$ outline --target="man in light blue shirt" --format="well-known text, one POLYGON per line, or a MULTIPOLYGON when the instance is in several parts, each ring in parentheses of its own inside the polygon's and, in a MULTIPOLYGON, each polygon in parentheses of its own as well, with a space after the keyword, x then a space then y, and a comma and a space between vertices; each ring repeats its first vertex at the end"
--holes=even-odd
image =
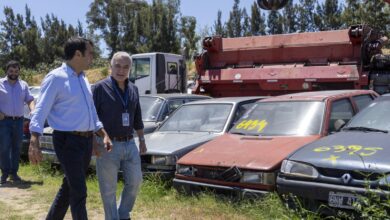
POLYGON ((23 135, 24 103, 27 103, 31 111, 34 109, 34 99, 29 90, 26 82, 19 79, 20 64, 16 61, 9 61, 6 66, 6 77, 0 79, 0 166, 2 173, 0 184, 6 184, 8 177, 15 182, 20 182, 21 178, 17 174, 19 166, 20 148, 22 143, 23 135))
POLYGON ((92 42, 83 38, 75 37, 69 39, 64 46, 65 62, 62 66, 52 71, 46 76, 41 85, 41 93, 32 116, 30 124, 31 137, 29 149, 29 158, 32 164, 38 164, 42 159, 42 155, 39 146, 39 137, 42 133, 46 118, 50 126, 54 129, 53 136, 53 143, 56 155, 60 163, 65 175, 63 182, 53 202, 46 219, 63 219, 70 204, 72 219, 87 219, 86 202, 87 193, 86 182, 86 173, 91 158, 93 133, 95 133, 103 138, 104 145, 107 151, 111 150, 112 145, 111 141, 98 118, 92 97, 90 85, 86 77, 84 72, 92 62, 93 56, 93 46, 92 42))

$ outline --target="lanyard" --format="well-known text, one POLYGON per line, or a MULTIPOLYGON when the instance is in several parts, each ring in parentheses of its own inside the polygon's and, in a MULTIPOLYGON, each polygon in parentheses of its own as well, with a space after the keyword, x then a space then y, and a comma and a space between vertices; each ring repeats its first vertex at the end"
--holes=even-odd
POLYGON ((113 88, 116 93, 119 97, 121 101, 123 107, 127 114, 127 110, 128 102, 129 98, 128 87, 124 87, 127 89, 125 89, 124 98, 119 91, 119 89, 117 85, 115 83, 113 79, 111 79, 112 85, 113 88))

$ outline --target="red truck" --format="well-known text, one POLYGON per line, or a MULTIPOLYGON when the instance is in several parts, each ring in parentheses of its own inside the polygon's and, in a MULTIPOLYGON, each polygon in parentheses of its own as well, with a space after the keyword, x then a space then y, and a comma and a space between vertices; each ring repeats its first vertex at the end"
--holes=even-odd
POLYGON ((390 92, 390 56, 381 55, 381 47, 386 42, 387 38, 368 26, 356 25, 346 29, 340 30, 263 36, 241 37, 237 38, 207 37, 202 41, 204 52, 195 57, 196 68, 199 75, 193 93, 207 94, 213 97, 267 95, 277 95, 305 91, 351 89, 372 89, 381 94, 390 92))

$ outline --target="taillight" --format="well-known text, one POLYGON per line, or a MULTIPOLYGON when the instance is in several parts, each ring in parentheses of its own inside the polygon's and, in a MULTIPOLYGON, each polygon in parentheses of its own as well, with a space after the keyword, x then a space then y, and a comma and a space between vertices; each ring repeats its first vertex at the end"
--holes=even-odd
POLYGON ((29 126, 29 120, 25 120, 23 126, 23 133, 26 134, 30 133, 29 126))

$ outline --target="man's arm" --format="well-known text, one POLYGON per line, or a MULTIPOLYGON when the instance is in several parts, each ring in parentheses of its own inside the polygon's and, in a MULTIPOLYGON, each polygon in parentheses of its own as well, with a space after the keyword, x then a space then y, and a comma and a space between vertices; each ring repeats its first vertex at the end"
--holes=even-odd
POLYGON ((43 131, 44 123, 51 109, 54 104, 57 93, 57 86, 55 83, 55 76, 49 73, 42 82, 41 91, 40 97, 36 106, 34 104, 32 116, 30 123, 30 127, 31 135, 29 149, 29 159, 32 164, 37 164, 42 161, 42 154, 40 148, 39 137, 43 131))
POLYGON ((32 112, 33 112, 35 108, 35 104, 34 100, 32 100, 26 104, 28 105, 28 106, 30 110, 30 114, 32 114, 32 112))
POLYGON ((140 130, 136 130, 139 142, 139 148, 140 154, 142 154, 146 153, 147 149, 144 136, 144 132, 143 129, 138 129, 140 130))

